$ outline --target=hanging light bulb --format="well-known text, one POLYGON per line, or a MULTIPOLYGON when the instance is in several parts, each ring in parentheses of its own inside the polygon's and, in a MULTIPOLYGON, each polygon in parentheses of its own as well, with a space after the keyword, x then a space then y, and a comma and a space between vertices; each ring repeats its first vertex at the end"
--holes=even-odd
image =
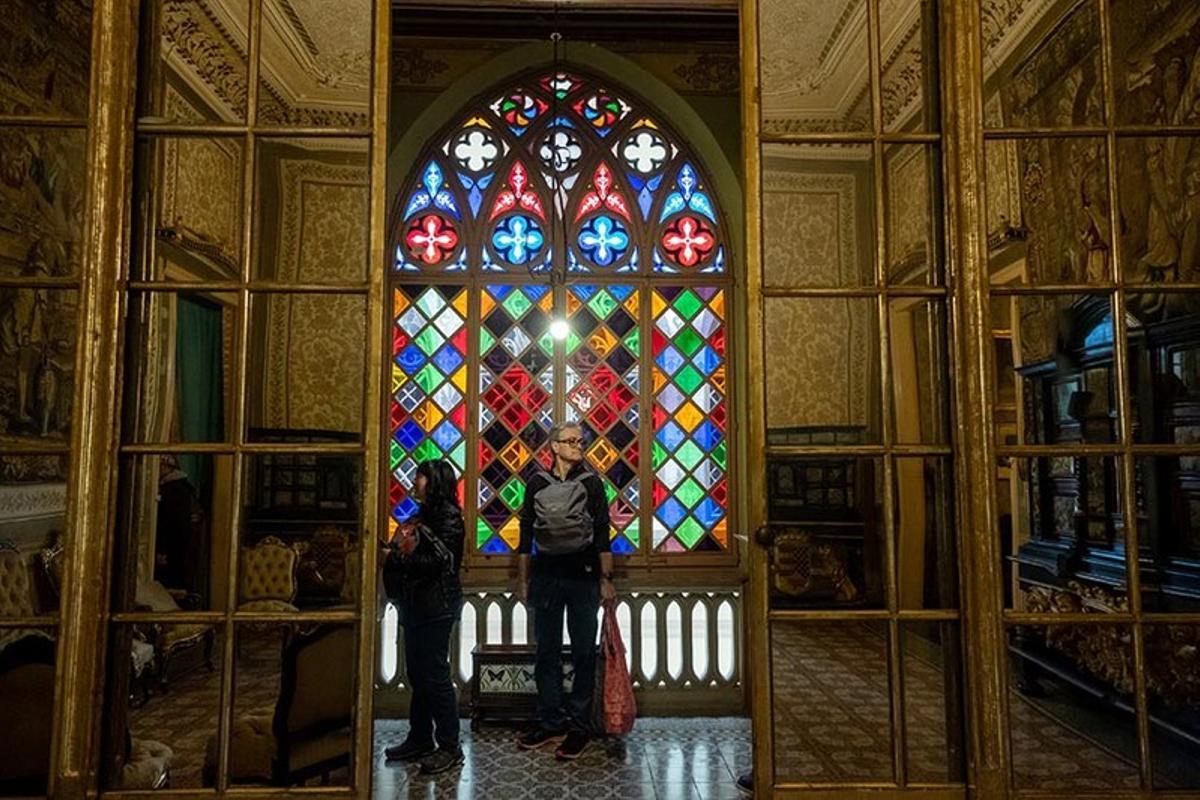
POLYGON ((549 332, 554 339, 561 340, 566 339, 570 332, 570 325, 564 318, 556 318, 551 321, 549 328, 549 332))

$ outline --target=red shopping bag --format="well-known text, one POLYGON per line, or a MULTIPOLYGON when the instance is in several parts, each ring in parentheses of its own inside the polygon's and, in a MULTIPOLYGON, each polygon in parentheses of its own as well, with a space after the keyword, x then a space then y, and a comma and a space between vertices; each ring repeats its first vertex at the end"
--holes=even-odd
POLYGON ((600 644, 603 670, 602 726, 606 735, 624 735, 633 729, 637 711, 631 680, 625 658, 625 649, 621 636, 615 612, 615 603, 605 603, 600 644))

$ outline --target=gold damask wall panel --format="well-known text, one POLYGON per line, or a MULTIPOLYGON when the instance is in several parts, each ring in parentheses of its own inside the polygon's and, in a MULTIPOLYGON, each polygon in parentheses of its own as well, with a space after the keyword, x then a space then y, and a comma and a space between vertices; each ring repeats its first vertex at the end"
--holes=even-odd
POLYGON ((253 347, 252 363, 261 364, 263 370, 259 402, 251 402, 260 409, 260 417, 251 424, 273 428, 297 428, 359 433, 362 429, 366 359, 366 302, 362 295, 296 294, 276 294, 257 297, 253 304, 255 330, 265 327, 263 339, 253 347))
POLYGON ((369 175, 365 140, 345 139, 266 140, 259 150, 258 215, 259 257, 255 260, 252 272, 256 279, 309 284, 360 284, 365 278, 367 264, 369 175))
POLYGON ((873 284, 873 228, 871 222, 871 184, 869 168, 870 147, 853 145, 824 148, 812 148, 787 145, 764 146, 765 169, 763 175, 763 238, 765 283, 769 286, 788 287, 813 286, 860 286, 873 284))
POLYGON ((868 437, 877 436, 880 401, 878 379, 878 344, 875 300, 860 298, 812 298, 798 299, 768 298, 765 302, 765 328, 767 423, 769 429, 805 426, 861 426, 868 429, 868 437))
POLYGON ((932 189, 940 184, 940 162, 937 149, 926 145, 895 145, 885 155, 887 201, 885 247, 888 281, 894 283, 936 284, 942 282, 939 243, 941 200, 932 189))

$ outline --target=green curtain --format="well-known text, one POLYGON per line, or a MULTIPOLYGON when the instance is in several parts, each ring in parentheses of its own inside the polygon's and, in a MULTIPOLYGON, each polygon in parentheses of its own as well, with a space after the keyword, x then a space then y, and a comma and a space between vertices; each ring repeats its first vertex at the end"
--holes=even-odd
MULTIPOLYGON (((179 296, 177 303, 176 373, 180 437, 183 442, 219 442, 224 440, 222 311, 218 304, 198 298, 179 296)), ((207 505, 212 489, 212 457, 206 454, 186 454, 179 457, 180 467, 187 473, 202 501, 207 505)))

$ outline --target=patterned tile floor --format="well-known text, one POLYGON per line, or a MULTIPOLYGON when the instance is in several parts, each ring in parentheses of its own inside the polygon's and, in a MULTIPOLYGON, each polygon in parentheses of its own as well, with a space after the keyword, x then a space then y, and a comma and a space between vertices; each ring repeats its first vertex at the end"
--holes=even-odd
POLYGON ((433 778, 420 777, 416 766, 385 762, 383 748, 402 741, 407 731, 407 721, 379 721, 376 726, 373 797, 382 800, 414 800, 420 798, 467 800, 557 800, 568 797, 590 800, 617 798, 624 800, 732 800, 741 796, 734 782, 737 775, 750 769, 751 752, 749 720, 733 718, 705 719, 640 719, 632 733, 620 740, 598 740, 574 763, 558 763, 549 749, 528 752, 517 749, 515 730, 490 727, 473 733, 464 722, 463 746, 467 760, 461 769, 433 778))

